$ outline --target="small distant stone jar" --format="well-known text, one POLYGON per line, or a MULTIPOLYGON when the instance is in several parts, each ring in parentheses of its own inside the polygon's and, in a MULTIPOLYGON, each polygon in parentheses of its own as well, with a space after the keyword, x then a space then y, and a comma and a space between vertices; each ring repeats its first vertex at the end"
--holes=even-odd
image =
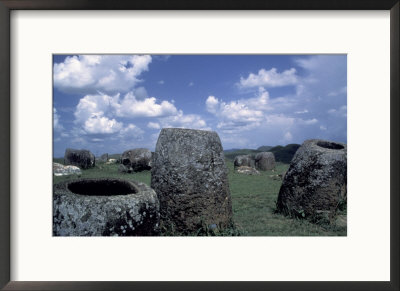
POLYGON ((155 191, 143 183, 118 179, 78 179, 70 181, 58 183, 53 186, 53 236, 146 236, 157 235, 159 223, 159 203, 155 191))
POLYGON ((314 139, 305 141, 297 151, 284 178, 278 197, 277 204, 277 210, 288 215, 314 219, 321 217, 332 219, 340 202, 345 202, 347 198, 347 144, 334 142, 323 140, 314 139))
POLYGON ((271 152, 262 152, 255 155, 255 163, 256 169, 260 170, 265 171, 271 170, 275 168, 275 157, 273 153, 271 152))

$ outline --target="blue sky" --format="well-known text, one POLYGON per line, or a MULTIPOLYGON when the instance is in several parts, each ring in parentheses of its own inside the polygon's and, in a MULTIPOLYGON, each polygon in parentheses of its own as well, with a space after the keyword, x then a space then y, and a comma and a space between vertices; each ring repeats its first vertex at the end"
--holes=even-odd
POLYGON ((263 145, 285 145, 291 143, 302 143, 305 139, 318 138, 347 143, 347 55, 54 55, 53 60, 53 97, 54 157, 62 157, 67 147, 88 149, 96 155, 106 153, 120 153, 128 149, 144 147, 154 150, 160 129, 166 127, 191 128, 216 131, 220 136, 224 149, 239 148, 256 148, 263 145))

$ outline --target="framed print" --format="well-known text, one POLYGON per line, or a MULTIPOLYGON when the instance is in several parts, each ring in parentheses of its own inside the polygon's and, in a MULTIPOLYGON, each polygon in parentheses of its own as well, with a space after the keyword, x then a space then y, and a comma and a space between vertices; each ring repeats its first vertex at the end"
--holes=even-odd
POLYGON ((6 290, 119 289, 288 289, 371 289, 398 290, 398 222, 398 185, 399 33, 399 1, 304 2, 280 1, 219 3, 147 2, 91 2, 1 1, 1 47, 2 141, 1 226, 4 234, 1 238, 2 287, 6 290))

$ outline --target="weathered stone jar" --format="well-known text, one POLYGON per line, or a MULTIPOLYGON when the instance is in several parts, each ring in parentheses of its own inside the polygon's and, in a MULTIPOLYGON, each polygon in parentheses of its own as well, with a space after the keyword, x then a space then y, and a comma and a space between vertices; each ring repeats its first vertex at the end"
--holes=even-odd
POLYGON ((122 166, 120 170, 122 172, 138 172, 151 169, 151 164, 152 154, 150 150, 149 149, 141 148, 136 148, 138 149, 134 149, 128 150, 124 152, 123 153, 121 157, 121 162, 122 166))
POLYGON ((159 215, 159 203, 155 192, 149 187, 143 183, 118 179, 79 179, 70 181, 58 183, 53 186, 53 236, 144 236, 155 235, 158 233, 159 215))
POLYGON ((314 219, 321 216, 332 219, 339 204, 347 199, 347 148, 346 144, 314 139, 305 141, 297 151, 284 178, 278 197, 277 204, 277 210, 286 214, 314 219))
POLYGON ((240 156, 236 156, 234 160, 234 167, 235 169, 239 167, 246 166, 246 167, 250 167, 254 168, 255 167, 255 163, 254 158, 250 155, 238 155, 240 156))
POLYGON ((226 166, 221 142, 216 132, 187 129, 168 128, 161 131, 156 146, 151 173, 151 186, 156 192, 160 201, 161 224, 168 229, 172 227, 176 230, 188 233, 193 232, 204 226, 216 225, 222 228, 230 225, 232 217, 232 208, 226 166))
POLYGON ((256 169, 260 170, 265 171, 271 170, 275 168, 275 157, 273 153, 271 152, 262 152, 255 155, 255 165, 256 169))
POLYGON ((64 159, 64 164, 67 165, 73 165, 78 167, 82 169, 87 169, 95 166, 95 156, 88 150, 83 150, 85 149, 79 150, 75 149, 67 148, 65 152, 64 159))

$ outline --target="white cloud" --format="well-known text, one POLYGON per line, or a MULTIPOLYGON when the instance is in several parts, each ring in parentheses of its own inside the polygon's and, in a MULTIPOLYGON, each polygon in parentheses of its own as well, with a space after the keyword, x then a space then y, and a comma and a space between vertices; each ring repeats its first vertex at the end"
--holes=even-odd
POLYGON ((155 122, 149 122, 147 125, 148 128, 156 129, 160 129, 160 124, 155 122))
POLYGON ((170 127, 177 128, 188 128, 197 129, 210 130, 206 123, 201 117, 200 115, 194 114, 189 114, 185 115, 182 110, 179 110, 179 111, 176 115, 163 118, 160 119, 161 125, 164 128, 172 128, 170 127))
POLYGON ((60 117, 57 113, 57 112, 56 108, 53 108, 53 127, 55 131, 62 131, 64 129, 60 122, 60 117))
POLYGON ((217 112, 217 108, 219 103, 219 100, 213 96, 209 96, 206 101, 206 107, 208 112, 215 114, 217 112))
POLYGON ((85 93, 90 92, 94 93, 98 90, 106 92, 126 92, 132 89, 137 83, 141 81, 138 77, 143 72, 148 70, 148 66, 152 59, 150 55, 81 55, 68 57, 62 63, 54 64, 53 73, 54 71, 54 86, 60 90, 66 92, 80 92, 85 93))
POLYGON ((128 126, 124 128, 120 131, 120 135, 126 137, 136 138, 141 137, 144 133, 144 131, 135 125, 133 124, 128 124, 128 126))
POLYGON ((206 107, 207 111, 213 114, 217 117, 217 123, 216 127, 223 132, 232 134, 246 131, 250 131, 263 128, 263 127, 278 126, 286 128, 291 126, 295 123, 296 119, 281 113, 276 113, 274 106, 283 107, 281 98, 274 98, 277 100, 270 100, 269 93, 262 88, 259 88, 259 91, 256 97, 245 99, 234 100, 229 102, 225 102, 213 96, 209 96, 206 101, 206 107))
POLYGON ((118 132, 122 129, 123 125, 121 122, 118 122, 114 119, 110 119, 106 117, 93 114, 92 116, 85 121, 83 125, 83 129, 89 134, 110 134, 118 132))
POLYGON ((318 120, 314 118, 313 119, 305 120, 300 120, 306 125, 310 125, 318 123, 318 120))
POLYGON ((194 82, 190 82, 188 85, 189 87, 194 86, 194 82))
POLYGON ((161 101, 161 103, 157 103, 157 99, 154 97, 145 98, 144 100, 139 100, 130 92, 124 96, 124 98, 120 101, 114 102, 112 105, 116 111, 116 115, 122 117, 159 117, 173 115, 177 113, 177 109, 171 102, 165 101, 161 101))
POLYGON ((160 80, 159 82, 158 80, 158 84, 162 85, 166 83, 165 82, 164 80, 160 80))
POLYGON ((319 130, 326 131, 327 129, 328 128, 322 125, 319 127, 321 129, 319 130))
POLYGON ((103 116, 109 112, 113 103, 117 102, 118 98, 119 98, 119 94, 112 97, 104 94, 100 94, 96 95, 86 95, 85 97, 81 98, 77 106, 74 114, 76 123, 85 123, 89 119, 95 116, 99 117, 103 116))
POLYGON ((294 85, 298 83, 298 79, 295 68, 293 68, 286 70, 281 73, 278 72, 276 68, 273 68, 269 70, 262 69, 256 74, 250 73, 248 77, 246 78, 241 77, 238 85, 243 88, 260 87, 279 87, 283 86, 294 85))
MULTIPOLYGON (((272 108, 269 105, 269 93, 261 88, 257 97, 245 99, 235 100, 228 103, 219 100, 213 96, 209 96, 206 101, 206 105, 207 111, 215 115, 224 121, 228 121, 242 123, 248 123, 259 122, 264 119, 264 112, 272 108)), ((224 122, 220 124, 227 123, 224 122)))
POLYGON ((105 116, 127 117, 131 118, 140 117, 162 117, 177 114, 178 111, 172 103, 167 101, 162 101, 158 103, 155 97, 144 98, 143 100, 138 100, 132 92, 129 92, 121 99, 119 94, 111 96, 105 94, 87 95, 80 99, 75 111, 75 115, 76 121, 82 123, 95 115, 100 117, 105 116))

